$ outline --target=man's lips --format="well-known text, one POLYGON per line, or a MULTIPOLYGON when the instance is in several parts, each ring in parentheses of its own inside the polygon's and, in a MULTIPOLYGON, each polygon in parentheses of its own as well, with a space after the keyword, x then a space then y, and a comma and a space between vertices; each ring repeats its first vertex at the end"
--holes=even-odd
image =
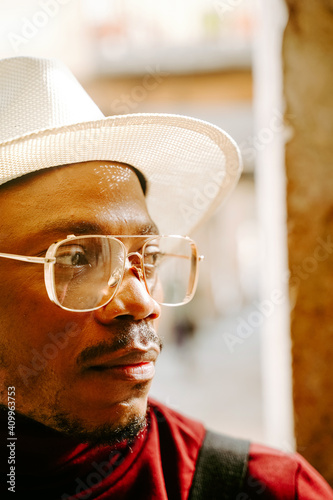
POLYGON ((91 373, 104 375, 123 380, 142 381, 152 379, 155 373, 155 363, 159 353, 159 349, 156 345, 156 348, 151 348, 147 350, 128 350, 119 352, 115 352, 112 356, 108 355, 102 356, 84 369, 84 373, 91 373))
POLYGON ((122 380, 142 382, 151 380, 155 374, 155 368, 154 364, 151 360, 150 362, 144 362, 135 364, 125 365, 118 365, 108 368, 100 370, 97 370, 97 372, 106 374, 110 375, 114 378, 122 380))

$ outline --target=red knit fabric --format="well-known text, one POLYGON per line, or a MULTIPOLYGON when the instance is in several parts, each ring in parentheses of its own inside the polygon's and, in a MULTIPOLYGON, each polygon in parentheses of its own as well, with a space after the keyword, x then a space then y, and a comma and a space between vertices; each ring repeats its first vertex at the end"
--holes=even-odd
MULTIPOLYGON (((77 442, 32 420, 16 416, 16 494, 9 493, 6 474, 9 470, 6 443, 7 420, 5 413, 1 417, 1 475, 0 498, 6 498, 44 500, 122 500, 126 499, 145 500, 187 500, 194 473, 197 456, 205 434, 203 425, 176 412, 159 403, 150 400, 149 425, 138 437, 133 445, 129 447, 125 443, 116 447, 105 446, 95 447, 77 442)), ((300 499, 304 500, 333 499, 333 491, 319 474, 298 454, 286 454, 258 444, 252 444, 250 450, 248 470, 243 488, 236 500, 269 499, 300 499)))
POLYGON ((282 500, 286 499, 313 500, 329 500, 333 499, 333 491, 327 483, 322 477, 302 456, 297 453, 292 453, 288 454, 278 450, 258 444, 252 443, 250 449, 248 468, 247 476, 244 483, 244 494, 237 497, 237 500, 251 500, 255 499, 266 500, 277 499, 282 500))

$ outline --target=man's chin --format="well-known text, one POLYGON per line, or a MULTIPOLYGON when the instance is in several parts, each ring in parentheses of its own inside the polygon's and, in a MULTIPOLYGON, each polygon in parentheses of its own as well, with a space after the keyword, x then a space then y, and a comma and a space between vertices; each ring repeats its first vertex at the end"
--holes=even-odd
POLYGON ((146 415, 140 416, 131 416, 126 423, 117 425, 108 423, 97 426, 94 428, 86 428, 84 424, 78 420, 76 420, 65 414, 59 413, 53 416, 54 428, 68 436, 81 442, 87 442, 94 445, 116 445, 126 441, 129 443, 133 442, 136 437, 147 425, 147 419, 146 415))

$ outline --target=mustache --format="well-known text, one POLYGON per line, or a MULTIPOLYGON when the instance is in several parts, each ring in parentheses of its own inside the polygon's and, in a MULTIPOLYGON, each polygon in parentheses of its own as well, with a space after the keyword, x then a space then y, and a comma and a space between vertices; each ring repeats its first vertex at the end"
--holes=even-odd
POLYGON ((76 361, 79 366, 84 365, 105 354, 111 354, 120 350, 138 346, 144 348, 149 346, 151 349, 151 344, 155 344, 159 349, 161 351, 163 347, 163 340, 158 336, 154 330, 144 323, 139 325, 131 323, 122 325, 120 329, 117 329, 113 342, 103 341, 93 346, 85 348, 79 355, 76 361))

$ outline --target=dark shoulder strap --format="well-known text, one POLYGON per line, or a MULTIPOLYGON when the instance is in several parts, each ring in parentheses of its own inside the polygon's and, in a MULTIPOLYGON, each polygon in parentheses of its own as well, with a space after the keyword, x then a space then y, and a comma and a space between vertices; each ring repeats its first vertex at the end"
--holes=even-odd
POLYGON ((247 468, 249 447, 250 443, 249 441, 215 433, 207 430, 203 444, 199 452, 195 473, 189 496, 189 500, 234 500, 241 491, 247 468))

